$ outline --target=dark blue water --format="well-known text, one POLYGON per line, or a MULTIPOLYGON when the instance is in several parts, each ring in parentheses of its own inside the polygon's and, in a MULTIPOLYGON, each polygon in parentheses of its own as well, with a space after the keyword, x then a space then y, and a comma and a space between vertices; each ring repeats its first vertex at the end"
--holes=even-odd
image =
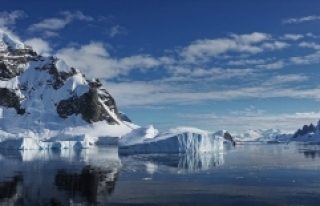
POLYGON ((238 145, 234 147, 226 144, 224 153, 177 155, 145 155, 119 156, 116 147, 95 147, 87 150, 77 151, 70 150, 54 151, 0 151, 0 205, 320 205, 320 148, 316 146, 307 146, 291 144, 287 145, 277 144, 279 145, 259 144, 255 145, 238 145))

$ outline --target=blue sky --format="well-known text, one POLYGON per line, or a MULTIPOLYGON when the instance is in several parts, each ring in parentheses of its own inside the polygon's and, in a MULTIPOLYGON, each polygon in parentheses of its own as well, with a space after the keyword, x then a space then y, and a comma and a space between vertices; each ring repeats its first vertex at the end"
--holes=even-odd
POLYGON ((320 87, 319 83, 320 41, 320 2, 314 1, 303 2, 299 1, 184 1, 93 1, 45 1, 8 1, 0 0, 0 27, 31 46, 43 55, 57 55, 73 66, 83 71, 87 77, 98 77, 103 81, 106 88, 115 98, 119 108, 130 116, 134 122, 141 125, 152 124, 161 129, 177 126, 193 126, 203 129, 213 130, 224 129, 235 131, 250 129, 276 128, 286 131, 293 131, 305 124, 316 123, 320 116, 320 87))

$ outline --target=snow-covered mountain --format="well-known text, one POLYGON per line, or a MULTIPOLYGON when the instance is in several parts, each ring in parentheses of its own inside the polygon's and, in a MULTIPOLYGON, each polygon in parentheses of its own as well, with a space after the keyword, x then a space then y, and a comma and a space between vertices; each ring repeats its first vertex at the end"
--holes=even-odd
POLYGON ((83 139, 85 135, 97 138, 101 138, 101 136, 118 137, 130 132, 134 126, 129 123, 130 119, 124 114, 119 112, 115 100, 102 85, 98 79, 89 80, 79 70, 68 65, 61 59, 54 56, 44 56, 38 55, 30 46, 26 45, 0 30, 0 139, 11 137, 31 137, 44 140, 53 139, 61 136, 62 133, 69 138, 83 139))
POLYGON ((286 139, 291 137, 293 135, 291 134, 287 134, 282 131, 278 129, 257 129, 253 130, 249 130, 245 131, 242 133, 232 133, 232 135, 235 139, 237 141, 270 141, 286 139))

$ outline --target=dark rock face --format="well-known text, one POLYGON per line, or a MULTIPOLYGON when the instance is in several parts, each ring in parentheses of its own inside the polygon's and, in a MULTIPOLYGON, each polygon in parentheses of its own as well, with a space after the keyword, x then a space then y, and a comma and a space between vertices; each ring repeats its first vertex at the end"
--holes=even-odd
POLYGON ((18 114, 23 114, 25 113, 25 109, 21 108, 20 103, 20 99, 16 94, 14 91, 10 91, 9 89, 5 88, 0 88, 0 105, 3 106, 10 108, 15 108, 18 114))
POLYGON ((0 56, 0 79, 3 80, 8 80, 12 78, 20 75, 24 70, 20 66, 20 65, 25 64, 31 60, 33 56, 37 54, 30 48, 27 49, 10 49, 7 51, 9 55, 5 57, 4 56, 0 56))
POLYGON ((132 122, 130 118, 125 114, 121 112, 118 112, 118 116, 121 121, 132 122))
POLYGON ((225 131, 223 138, 224 136, 224 139, 228 140, 234 144, 235 144, 235 142, 233 138, 230 133, 226 132, 225 131))
MULTIPOLYGON (((117 124, 116 120, 111 117, 107 110, 106 110, 98 99, 98 89, 92 87, 88 92, 79 97, 75 96, 69 99, 60 101, 57 106, 57 111, 60 117, 65 118, 73 114, 81 114, 83 119, 89 123, 94 122, 105 120, 110 124, 117 124)), ((117 115, 117 112, 115 102, 113 98, 107 93, 105 94, 110 96, 106 100, 105 98, 104 104, 108 106, 110 109, 114 109, 114 111, 117 115)))
POLYGON ((3 80, 8 80, 19 75, 23 72, 23 69, 17 68, 19 67, 14 68, 14 66, 10 66, 5 64, 2 62, 0 62, 0 79, 3 80))
POLYGON ((316 131, 316 127, 312 124, 311 123, 308 127, 308 125, 304 125, 302 129, 298 129, 295 134, 294 134, 292 138, 296 138, 300 136, 302 136, 309 133, 314 133, 316 131))

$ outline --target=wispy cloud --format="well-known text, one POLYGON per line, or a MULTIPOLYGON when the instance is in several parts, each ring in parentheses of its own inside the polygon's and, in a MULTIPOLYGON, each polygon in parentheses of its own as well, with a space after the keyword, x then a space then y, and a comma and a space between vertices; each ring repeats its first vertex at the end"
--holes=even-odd
POLYGON ((320 50, 320 45, 314 42, 301 42, 299 45, 300 47, 311 48, 316 50, 320 50))
POLYGON ((296 41, 304 37, 304 35, 300 34, 285 34, 281 39, 285 40, 289 40, 296 41))
POLYGON ((263 59, 254 59, 250 60, 246 59, 242 59, 240 60, 232 60, 227 63, 230 65, 234 65, 238 66, 247 65, 252 65, 263 64, 267 61, 263 59))
POLYGON ((127 30, 123 27, 119 25, 116 25, 112 27, 111 28, 106 30, 106 32, 109 36, 111 38, 115 37, 115 36, 127 34, 127 30))
POLYGON ((14 25, 16 22, 16 20, 21 19, 27 17, 27 14, 25 12, 18 10, 14 10, 16 11, 8 12, 0 12, 0 27, 5 27, 14 25))
POLYGON ((270 37, 269 35, 264 33, 255 32, 250 34, 238 35, 232 34, 230 38, 207 39, 203 40, 198 40, 194 42, 188 46, 182 49, 181 56, 186 59, 186 61, 190 62, 194 62, 197 60, 204 60, 211 57, 215 57, 221 54, 231 51, 231 52, 252 53, 252 54, 262 52, 263 49, 253 44, 269 39, 270 37))
POLYGON ((91 42, 90 44, 79 46, 81 47, 71 47, 62 49, 57 52, 57 56, 62 58, 69 64, 81 70, 86 74, 91 77, 98 77, 110 79, 116 77, 123 75, 127 75, 131 70, 136 69, 142 70, 156 67, 161 64, 161 61, 153 57, 148 55, 140 54, 122 58, 111 57, 110 54, 102 42, 91 42), (85 56, 87 58, 82 58, 85 56))
POLYGON ((317 51, 313 53, 308 55, 303 56, 299 56, 291 57, 289 58, 291 63, 296 65, 300 65, 304 64, 306 65, 311 64, 315 64, 320 62, 320 51, 317 51))
POLYGON ((287 84, 285 83, 300 82, 307 81, 309 78, 306 76, 302 74, 290 74, 286 75, 280 75, 274 76, 269 79, 265 82, 263 83, 266 85, 287 84))
POLYGON ((229 89, 222 85, 207 85, 215 81, 204 81, 195 83, 193 82, 185 83, 161 80, 145 82, 109 83, 111 82, 106 83, 110 92, 112 92, 118 100, 121 106, 148 105, 159 105, 182 104, 196 104, 200 102, 225 101, 254 98, 258 98, 263 99, 279 97, 305 99, 309 99, 320 100, 320 88, 308 88, 310 89, 296 87, 296 86, 285 87, 281 86, 286 83, 293 82, 305 81, 307 77, 300 77, 283 75, 270 80, 269 79, 269 84, 263 84, 263 82, 256 86, 232 85, 231 84, 229 89), (130 94, 131 88, 137 88, 130 94), (280 83, 282 77, 284 82, 280 83), (271 82, 277 83, 279 84, 270 84, 271 82))
POLYGON ((68 11, 64 11, 59 13, 60 17, 48 18, 43 20, 38 23, 33 24, 29 26, 28 30, 31 32, 43 31, 50 35, 47 36, 52 36, 53 32, 52 34, 52 31, 56 31, 65 28, 65 26, 76 20, 85 21, 92 21, 94 17, 84 15, 83 13, 79 11, 73 12, 68 11), (51 33, 48 33, 48 31, 50 32, 51 30, 51 33))
POLYGON ((181 49, 180 55, 186 62, 190 63, 203 62, 208 61, 213 58, 216 58, 224 54, 231 53, 229 52, 237 53, 241 55, 251 55, 267 51, 278 50, 286 48, 290 46, 288 43, 281 41, 273 40, 270 34, 263 33, 256 32, 249 34, 244 34, 240 35, 232 34, 226 38, 208 39, 198 40, 193 42, 189 45, 181 49))
POLYGON ((296 24, 306 22, 320 20, 320 16, 319 16, 311 15, 313 16, 308 16, 297 18, 291 18, 285 19, 281 22, 284 24, 296 24))
POLYGON ((280 60, 277 61, 272 63, 258 65, 255 67, 262 69, 279 69, 284 67, 285 65, 284 61, 280 60))
POLYGON ((270 50, 274 50, 281 49, 291 46, 288 43, 279 41, 275 41, 273 42, 267 42, 262 44, 262 48, 268 49, 270 50))
POLYGON ((33 46, 32 47, 38 54, 43 55, 49 55, 52 50, 50 47, 49 43, 46 41, 40 38, 33 38, 26 40, 24 43, 27 45, 33 46))

